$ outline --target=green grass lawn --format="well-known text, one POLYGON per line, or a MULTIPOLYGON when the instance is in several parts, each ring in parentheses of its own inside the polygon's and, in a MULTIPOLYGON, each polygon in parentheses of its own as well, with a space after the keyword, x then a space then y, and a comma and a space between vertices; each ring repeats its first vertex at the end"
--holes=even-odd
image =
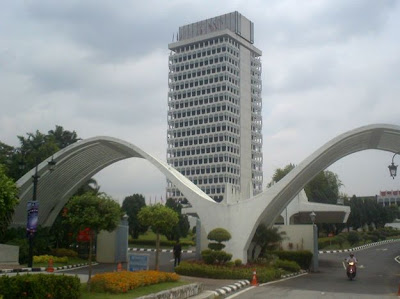
POLYGON ((166 282, 148 286, 141 287, 123 294, 98 293, 92 293, 87 292, 86 288, 86 284, 82 284, 81 290, 82 294, 81 298, 84 299, 128 299, 135 298, 159 292, 184 285, 189 284, 189 282, 183 281, 179 281, 175 282, 166 282))

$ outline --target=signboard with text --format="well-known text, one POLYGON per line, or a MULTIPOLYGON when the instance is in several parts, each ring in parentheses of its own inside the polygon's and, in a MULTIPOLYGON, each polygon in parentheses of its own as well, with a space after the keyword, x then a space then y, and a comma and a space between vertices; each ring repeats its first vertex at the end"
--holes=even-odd
POLYGON ((133 253, 128 253, 128 271, 133 271, 148 270, 149 268, 149 255, 133 253))

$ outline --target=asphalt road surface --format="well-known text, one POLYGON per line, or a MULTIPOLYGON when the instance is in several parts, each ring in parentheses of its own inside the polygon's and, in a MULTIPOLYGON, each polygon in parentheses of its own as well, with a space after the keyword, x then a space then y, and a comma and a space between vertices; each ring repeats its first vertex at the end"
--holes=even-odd
POLYGON ((369 248, 354 253, 358 260, 357 275, 356 279, 351 281, 347 278, 342 260, 347 257, 348 253, 324 254, 319 254, 319 272, 305 275, 299 277, 250 288, 229 296, 229 298, 257 299, 274 298, 344 298, 397 298, 400 281, 400 264, 395 261, 395 257, 400 255, 400 244, 396 242, 369 248))

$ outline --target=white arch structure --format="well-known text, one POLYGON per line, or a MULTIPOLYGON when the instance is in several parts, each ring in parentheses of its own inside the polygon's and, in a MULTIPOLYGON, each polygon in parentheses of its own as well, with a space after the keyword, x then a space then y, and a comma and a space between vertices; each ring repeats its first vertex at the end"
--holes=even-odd
MULTIPOLYGON (((40 203, 39 212, 39 223, 44 226, 51 226, 60 211, 74 192, 91 177, 104 168, 118 161, 133 157, 146 159, 157 168, 183 193, 199 216, 203 227, 206 233, 217 227, 222 227, 230 231, 232 238, 228 243, 226 250, 243 261, 247 262, 247 250, 258 225, 262 222, 268 225, 272 225, 293 197, 300 192, 309 181, 321 171, 325 169, 338 160, 353 153, 368 149, 375 149, 393 152, 400 152, 400 126, 384 124, 374 124, 352 130, 338 136, 324 145, 302 162, 280 181, 265 191, 249 199, 233 202, 229 199, 223 203, 216 203, 189 180, 172 167, 135 146, 127 142, 112 137, 95 137, 80 141, 65 148, 54 155, 54 159, 57 163, 56 169, 52 172, 48 171, 47 161, 42 162, 38 167, 40 178, 37 196, 40 203)), ((35 170, 33 169, 16 182, 20 187, 20 203, 15 212, 13 220, 13 225, 26 226, 26 202, 31 199, 32 189, 32 176, 35 170)))

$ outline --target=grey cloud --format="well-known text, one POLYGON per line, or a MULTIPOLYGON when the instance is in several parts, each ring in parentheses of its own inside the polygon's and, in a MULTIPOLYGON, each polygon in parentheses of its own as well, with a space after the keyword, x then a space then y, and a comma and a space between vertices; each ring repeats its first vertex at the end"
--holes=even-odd
POLYGON ((27 9, 30 17, 46 27, 53 35, 62 34, 81 45, 90 49, 95 55, 96 59, 108 61, 122 61, 128 57, 145 54, 153 49, 159 47, 164 49, 172 36, 171 28, 162 24, 167 24, 168 18, 168 14, 154 18, 150 15, 141 15, 139 10, 132 10, 132 14, 124 14, 124 9, 132 9, 132 6, 127 7, 106 1, 91 1, 66 2, 43 1, 39 2, 32 2, 27 9))
POLYGON ((399 4, 396 0, 376 1, 371 0, 367 1, 329 1, 321 2, 317 11, 305 19, 299 19, 297 12, 284 14, 278 11, 276 15, 258 20, 256 24, 256 37, 262 35, 271 42, 264 45, 266 49, 271 44, 293 48, 302 47, 313 47, 322 45, 343 43, 348 41, 353 38, 371 35, 375 35, 380 32, 386 23, 388 18, 399 4))

